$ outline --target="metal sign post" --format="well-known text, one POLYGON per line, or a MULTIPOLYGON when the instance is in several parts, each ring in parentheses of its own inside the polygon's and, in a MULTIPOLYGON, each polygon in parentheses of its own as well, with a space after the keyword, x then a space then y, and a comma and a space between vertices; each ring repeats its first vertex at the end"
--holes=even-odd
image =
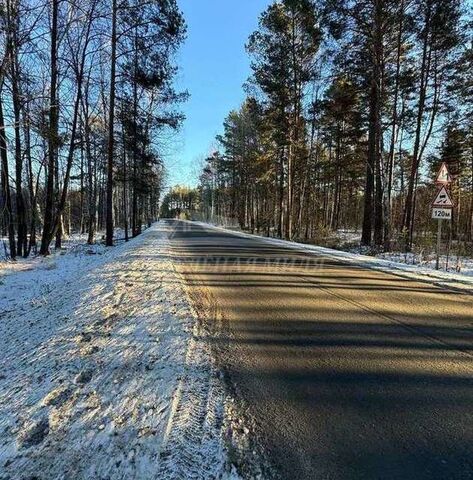
POLYGON ((449 172, 447 164, 443 162, 436 179, 436 183, 439 187, 438 191, 432 204, 433 209, 432 212, 432 218, 438 220, 437 242, 436 265, 436 269, 440 270, 440 258, 441 250, 442 232, 443 220, 452 220, 452 210, 454 205, 450 195, 447 189, 452 182, 452 178, 449 172))
POLYGON ((442 228, 442 224, 443 220, 442 219, 438 219, 438 223, 437 242, 437 246, 436 265, 436 270, 440 270, 440 258, 441 248, 442 228))

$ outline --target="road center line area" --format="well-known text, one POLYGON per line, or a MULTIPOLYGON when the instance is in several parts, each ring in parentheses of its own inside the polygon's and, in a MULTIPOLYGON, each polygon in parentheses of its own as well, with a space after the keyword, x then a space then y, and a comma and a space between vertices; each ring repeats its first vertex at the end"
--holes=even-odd
POLYGON ((178 271, 186 281, 189 294, 207 327, 206 339, 211 345, 218 366, 225 371, 228 386, 245 406, 256 440, 273 468, 274 478, 325 479, 377 479, 422 480, 473 479, 473 299, 470 295, 379 271, 362 268, 293 248, 269 244, 258 237, 242 236, 192 223, 175 221, 170 234, 170 245, 178 271))

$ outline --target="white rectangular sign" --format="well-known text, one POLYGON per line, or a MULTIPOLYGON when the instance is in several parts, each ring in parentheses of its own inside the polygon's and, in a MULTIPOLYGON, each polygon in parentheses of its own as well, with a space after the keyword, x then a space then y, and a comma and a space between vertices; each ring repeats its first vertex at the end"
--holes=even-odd
POLYGON ((452 218, 452 209, 448 208, 433 208, 432 214, 432 218, 435 219, 440 219, 451 220, 452 218))

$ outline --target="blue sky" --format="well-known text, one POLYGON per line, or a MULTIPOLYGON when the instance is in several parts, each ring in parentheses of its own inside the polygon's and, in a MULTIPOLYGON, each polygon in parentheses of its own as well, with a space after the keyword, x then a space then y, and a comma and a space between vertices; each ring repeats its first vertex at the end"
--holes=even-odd
POLYGON ((272 0, 178 0, 188 25, 188 38, 177 59, 181 68, 177 84, 179 88, 188 90, 191 95, 190 99, 183 107, 187 119, 167 162, 169 177, 168 184, 195 184, 198 169, 198 159, 209 154, 216 134, 220 133, 223 121, 230 110, 238 107, 245 97, 242 86, 250 74, 249 60, 244 47, 249 35, 256 29, 260 14, 272 0))

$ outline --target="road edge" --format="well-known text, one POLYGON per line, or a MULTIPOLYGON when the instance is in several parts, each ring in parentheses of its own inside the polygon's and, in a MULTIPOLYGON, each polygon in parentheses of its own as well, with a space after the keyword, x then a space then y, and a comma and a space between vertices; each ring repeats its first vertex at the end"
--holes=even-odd
POLYGON ((198 221, 184 220, 178 220, 180 221, 194 224, 202 227, 216 230, 235 235, 244 238, 257 238, 269 244, 281 246, 295 250, 303 251, 305 253, 320 256, 324 256, 344 264, 366 269, 379 271, 391 274, 398 277, 421 282, 458 293, 473 295, 473 279, 464 281, 458 280, 450 280, 435 271, 431 273, 416 271, 414 267, 368 256, 359 254, 351 254, 347 252, 336 250, 314 245, 304 244, 256 234, 231 229, 198 221))

